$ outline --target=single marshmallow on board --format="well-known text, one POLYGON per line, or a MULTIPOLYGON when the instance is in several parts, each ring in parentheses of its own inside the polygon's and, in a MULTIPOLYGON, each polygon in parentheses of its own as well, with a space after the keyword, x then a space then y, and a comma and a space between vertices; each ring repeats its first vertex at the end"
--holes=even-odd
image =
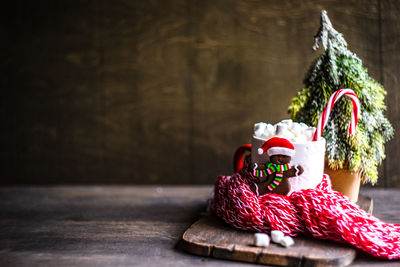
POLYGON ((271 238, 273 242, 281 245, 285 247, 288 247, 293 245, 294 244, 294 240, 289 236, 285 236, 284 233, 278 230, 272 230, 271 233, 271 238))
POLYGON ((266 247, 270 245, 270 238, 267 234, 263 233, 255 233, 254 236, 254 245, 260 247, 266 247))
POLYGON ((280 243, 282 246, 287 247, 292 246, 294 244, 294 240, 289 236, 284 236, 280 243))
POLYGON ((284 236, 284 233, 278 230, 272 230, 271 233, 271 238, 274 243, 276 243, 281 244, 279 243, 283 240, 284 236))

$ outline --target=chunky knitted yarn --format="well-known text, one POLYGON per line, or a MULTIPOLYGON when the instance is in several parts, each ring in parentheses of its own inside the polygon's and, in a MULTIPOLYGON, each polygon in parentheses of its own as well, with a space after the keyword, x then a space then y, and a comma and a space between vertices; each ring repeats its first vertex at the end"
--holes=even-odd
POLYGON ((240 229, 268 233, 272 230, 279 230, 290 236, 296 236, 300 234, 307 234, 320 239, 327 239, 350 244, 376 257, 390 259, 400 259, 400 224, 388 224, 367 213, 349 199, 338 192, 332 190, 329 178, 326 174, 323 180, 315 189, 305 189, 294 192, 289 196, 278 195, 273 193, 258 196, 250 190, 250 186, 257 179, 248 171, 249 159, 247 159, 244 168, 231 176, 220 175, 216 180, 214 194, 211 205, 212 211, 230 225, 240 229))

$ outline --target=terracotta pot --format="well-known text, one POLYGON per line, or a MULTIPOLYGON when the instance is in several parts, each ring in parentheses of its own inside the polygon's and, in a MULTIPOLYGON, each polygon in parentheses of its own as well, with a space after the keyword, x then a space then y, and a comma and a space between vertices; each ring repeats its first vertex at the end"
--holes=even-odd
POLYGON ((330 177, 332 184, 333 189, 347 196, 355 202, 357 202, 359 193, 361 178, 359 172, 351 172, 347 170, 339 169, 341 170, 333 170, 326 165, 325 166, 325 171, 330 177))

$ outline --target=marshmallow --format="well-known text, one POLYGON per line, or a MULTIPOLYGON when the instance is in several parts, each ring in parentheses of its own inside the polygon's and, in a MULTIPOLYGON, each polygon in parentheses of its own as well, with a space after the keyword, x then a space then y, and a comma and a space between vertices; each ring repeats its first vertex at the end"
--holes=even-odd
POLYGON ((285 247, 288 247, 294 245, 294 240, 289 236, 284 236, 282 240, 280 242, 281 245, 285 247))
POLYGON ((299 123, 300 125, 303 129, 304 130, 309 128, 310 127, 306 124, 302 122, 299 123))
POLYGON ((277 123, 275 126, 276 130, 276 133, 277 135, 281 133, 286 132, 289 128, 287 124, 283 123, 279 122, 281 123, 277 123))
POLYGON ((293 121, 290 119, 285 119, 287 120, 283 120, 279 123, 285 124, 289 127, 287 128, 290 129, 292 128, 293 121))
POLYGON ((280 123, 276 125, 276 135, 282 137, 283 137, 290 140, 291 139, 293 139, 295 137, 293 133, 292 132, 288 130, 288 125, 283 123, 280 123))
POLYGON ((296 122, 295 121, 292 125, 291 129, 290 129, 291 131, 296 137, 302 135, 303 131, 301 124, 300 124, 296 122))
POLYGON ((308 141, 312 141, 315 131, 316 128, 314 127, 310 127, 305 130, 304 131, 304 135, 308 141))
POLYGON ((266 138, 267 139, 271 138, 271 137, 275 136, 275 128, 274 126, 270 124, 266 124, 265 130, 264 131, 262 135, 262 137, 266 138))
POLYGON ((261 233, 255 233, 254 236, 254 245, 260 247, 266 247, 270 245, 270 238, 267 234, 261 233))
POLYGON ((265 132, 260 136, 263 138, 267 140, 275 136, 275 134, 270 132, 265 132))
POLYGON ((278 230, 272 230, 271 233, 271 238, 274 243, 276 243, 281 244, 279 243, 283 240, 284 236, 284 233, 278 230))
POLYGON ((267 131, 273 135, 275 135, 275 129, 274 125, 270 124, 266 124, 265 132, 266 131, 267 131))
POLYGON ((254 135, 258 137, 262 137, 263 138, 268 139, 274 136, 275 136, 275 127, 272 125, 267 123, 261 122, 254 124, 254 135))
POLYGON ((294 244, 294 240, 289 236, 285 236, 284 233, 278 230, 272 230, 271 233, 271 238, 273 242, 281 245, 285 247, 288 247, 293 245, 294 244))
POLYGON ((254 134, 256 137, 260 137, 267 140, 275 136, 279 136, 287 139, 292 142, 301 143, 311 142, 315 131, 315 127, 311 127, 303 123, 294 122, 290 119, 286 119, 279 122, 274 125, 268 123, 260 122, 254 124, 254 134))
POLYGON ((260 122, 255 124, 254 125, 254 134, 257 136, 261 136, 263 133, 267 125, 266 123, 260 122))

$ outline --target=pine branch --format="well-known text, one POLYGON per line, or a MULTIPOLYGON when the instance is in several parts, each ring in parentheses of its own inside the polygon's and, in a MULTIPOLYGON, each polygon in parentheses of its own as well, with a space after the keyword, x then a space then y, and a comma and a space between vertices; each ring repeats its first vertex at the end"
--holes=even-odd
POLYGON ((351 109, 351 101, 345 98, 339 101, 333 108, 329 122, 324 131, 323 135, 326 140, 326 157, 330 166, 335 169, 347 169, 361 172, 363 181, 376 182, 377 178, 377 167, 385 157, 385 150, 384 145, 393 135, 393 128, 383 112, 386 108, 384 101, 386 91, 381 85, 368 75, 367 69, 363 67, 361 59, 347 48, 347 44, 342 35, 333 28, 326 11, 321 11, 320 27, 314 38, 314 50, 318 49, 320 42, 325 50, 311 65, 303 81, 305 86, 292 100, 289 111, 293 120, 316 126, 317 122, 326 102, 332 93, 341 88, 349 88, 354 90, 360 100, 361 108, 361 113, 355 136, 348 136, 348 128, 351 109))
POLYGON ((333 27, 329 18, 327 15, 327 11, 322 9, 321 14, 320 23, 320 27, 317 33, 314 37, 314 44, 312 48, 315 52, 319 47, 319 43, 321 42, 323 46, 324 50, 326 50, 330 47, 336 46, 335 45, 335 44, 343 47, 347 47, 347 44, 343 37, 341 33, 337 32, 333 27))

